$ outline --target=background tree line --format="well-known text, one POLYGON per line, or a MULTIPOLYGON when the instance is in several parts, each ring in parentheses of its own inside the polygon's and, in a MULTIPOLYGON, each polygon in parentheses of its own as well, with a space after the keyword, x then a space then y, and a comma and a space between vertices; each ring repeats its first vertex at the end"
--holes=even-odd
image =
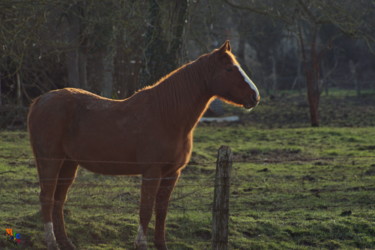
POLYGON ((139 1, 133 0, 68 0, 64 1, 52 0, 24 1, 0 0, 0 110, 2 126, 24 117, 23 107, 27 107, 32 99, 48 90, 70 86, 86 89, 107 97, 122 98, 130 96, 139 88, 151 84, 180 65, 218 46, 225 40, 229 39, 240 62, 258 85, 263 95, 275 95, 280 90, 306 90, 310 109, 311 125, 319 125, 318 109, 320 93, 331 88, 356 88, 359 95, 362 89, 375 89, 375 45, 375 2, 370 0, 351 1, 347 0, 287 0, 283 1, 271 0, 184 0, 178 1, 156 0, 139 1))

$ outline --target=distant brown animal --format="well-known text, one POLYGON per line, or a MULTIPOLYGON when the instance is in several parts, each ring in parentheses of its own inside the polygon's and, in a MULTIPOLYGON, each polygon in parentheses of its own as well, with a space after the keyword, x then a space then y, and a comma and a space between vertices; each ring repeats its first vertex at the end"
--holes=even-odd
POLYGON ((167 249, 165 241, 165 223, 170 196, 182 170, 191 157, 193 132, 199 120, 209 104, 216 96, 230 103, 250 109, 256 106, 260 99, 259 92, 254 84, 241 68, 231 52, 228 40, 220 48, 208 53, 170 73, 155 84, 136 93, 128 99, 120 100, 107 99, 80 89, 68 88, 49 92, 36 99, 31 106, 28 117, 28 126, 32 148, 35 156, 41 189, 40 196, 41 210, 45 231, 45 238, 48 249, 74 249, 72 242, 68 239, 65 229, 63 213, 63 207, 67 197, 68 190, 75 178, 78 165, 96 173, 108 175, 142 175, 140 210, 140 222, 135 244, 138 249, 147 249, 146 236, 149 222, 154 208, 156 217, 154 243, 157 249, 167 249))

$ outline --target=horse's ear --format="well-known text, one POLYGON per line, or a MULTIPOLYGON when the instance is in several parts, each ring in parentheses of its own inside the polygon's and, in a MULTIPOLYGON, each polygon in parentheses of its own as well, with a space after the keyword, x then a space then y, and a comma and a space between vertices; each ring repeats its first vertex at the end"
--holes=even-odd
POLYGON ((231 51, 231 46, 229 40, 225 41, 223 45, 219 48, 219 52, 223 54, 227 51, 231 51))

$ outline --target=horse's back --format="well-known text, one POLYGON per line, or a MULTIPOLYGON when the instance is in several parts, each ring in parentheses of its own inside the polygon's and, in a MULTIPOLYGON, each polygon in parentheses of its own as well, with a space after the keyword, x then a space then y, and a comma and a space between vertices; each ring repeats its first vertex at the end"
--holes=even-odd
POLYGON ((42 151, 47 151, 56 154, 62 152, 62 140, 66 133, 72 125, 73 118, 77 116, 81 106, 88 106, 84 103, 94 103, 102 98, 87 91, 70 88, 57 90, 51 91, 35 99, 30 108, 28 116, 28 128, 30 136, 31 145, 33 148, 35 153, 46 154, 50 154, 42 151))
POLYGON ((73 95, 78 95, 83 96, 90 95, 94 97, 94 95, 88 92, 76 89, 68 88, 64 89, 51 91, 41 96, 34 100, 30 107, 28 118, 28 126, 31 134, 32 133, 39 128, 46 127, 59 122, 63 119, 67 122, 68 115, 69 117, 69 112, 74 112, 74 108, 78 105, 76 99, 73 95))

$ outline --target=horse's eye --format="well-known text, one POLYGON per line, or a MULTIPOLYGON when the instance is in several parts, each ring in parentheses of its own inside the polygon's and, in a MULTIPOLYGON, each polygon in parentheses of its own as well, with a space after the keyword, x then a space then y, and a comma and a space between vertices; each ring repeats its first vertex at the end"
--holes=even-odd
POLYGON ((233 71, 233 68, 231 66, 230 68, 226 68, 226 71, 231 72, 233 71))

